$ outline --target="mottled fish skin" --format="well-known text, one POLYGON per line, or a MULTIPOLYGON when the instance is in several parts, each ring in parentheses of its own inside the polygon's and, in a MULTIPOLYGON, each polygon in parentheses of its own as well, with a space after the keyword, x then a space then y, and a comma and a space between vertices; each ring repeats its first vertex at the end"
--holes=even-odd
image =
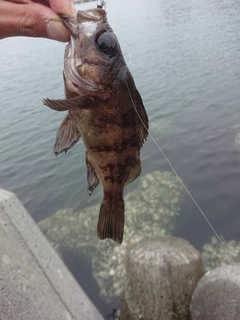
POLYGON ((126 65, 117 39, 107 21, 106 12, 101 8, 83 11, 79 11, 74 15, 63 15, 62 19, 71 34, 71 39, 66 48, 64 60, 64 66, 65 100, 55 100, 45 99, 43 103, 55 110, 62 111, 68 111, 67 115, 56 134, 56 141, 53 152, 57 155, 70 149, 82 137, 86 152, 88 191, 90 195, 101 179, 104 195, 100 210, 97 230, 99 239, 111 238, 121 244, 123 238, 124 220, 124 209, 123 192, 124 186, 137 178, 141 172, 140 149, 148 135, 148 118, 140 95, 135 86, 134 81, 126 65))

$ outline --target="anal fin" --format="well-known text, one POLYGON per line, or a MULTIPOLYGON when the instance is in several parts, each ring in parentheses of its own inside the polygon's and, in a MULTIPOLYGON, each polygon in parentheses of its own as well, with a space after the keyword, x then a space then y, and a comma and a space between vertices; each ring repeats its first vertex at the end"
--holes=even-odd
POLYGON ((87 172, 88 190, 89 195, 91 195, 93 191, 97 186, 99 183, 99 179, 96 173, 94 168, 89 160, 87 153, 86 151, 86 158, 87 172))
POLYGON ((125 181, 125 185, 129 184, 130 183, 136 179, 140 174, 142 170, 141 165, 140 159, 135 166, 136 167, 133 167, 129 176, 126 182, 125 181))
POLYGON ((56 141, 54 147, 54 155, 58 155, 63 152, 66 152, 71 148, 77 143, 81 136, 81 134, 76 122, 73 116, 69 113, 65 118, 61 124, 56 134, 56 141))

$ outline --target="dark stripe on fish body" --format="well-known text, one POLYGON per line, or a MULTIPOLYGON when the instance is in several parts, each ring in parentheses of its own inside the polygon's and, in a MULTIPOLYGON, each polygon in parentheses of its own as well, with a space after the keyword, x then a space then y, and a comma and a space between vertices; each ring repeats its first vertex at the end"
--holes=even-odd
POLYGON ((121 113, 121 117, 109 115, 108 116, 106 115, 102 117, 100 115, 97 119, 97 122, 94 122, 90 125, 101 128, 105 128, 109 126, 109 124, 115 126, 123 128, 133 127, 137 125, 138 125, 138 120, 133 112, 127 112, 122 114, 121 113))
POLYGON ((119 126, 123 127, 121 128, 133 127, 137 124, 136 121, 136 115, 135 113, 125 112, 127 113, 123 113, 121 117, 121 124, 119 126))
POLYGON ((120 143, 115 145, 105 145, 95 146, 91 146, 90 149, 95 152, 114 152, 118 154, 123 152, 127 147, 140 147, 139 144, 139 137, 135 134, 128 138, 127 138, 120 143))
POLYGON ((116 183, 118 184, 125 183, 131 171, 129 168, 134 168, 137 164, 138 162, 136 158, 137 157, 129 156, 125 159, 124 163, 118 163, 114 164, 109 162, 103 166, 100 166, 103 172, 109 173, 104 178, 105 181, 109 180, 112 183, 116 183))

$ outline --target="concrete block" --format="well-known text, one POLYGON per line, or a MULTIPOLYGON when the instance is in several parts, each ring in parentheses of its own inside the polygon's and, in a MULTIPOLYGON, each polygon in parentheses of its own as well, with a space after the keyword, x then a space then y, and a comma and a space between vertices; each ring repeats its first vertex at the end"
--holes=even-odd
POLYGON ((64 264, 55 252, 28 213, 14 194, 0 189, 0 320, 7 320, 100 320, 104 320, 92 303, 70 273, 64 264))
POLYGON ((191 305, 191 312, 192 320, 240 320, 240 265, 224 265, 208 272, 204 276, 199 282, 194 292, 191 305))
POLYGON ((127 264, 127 278, 124 291, 123 301, 120 310, 120 320, 133 320, 137 319, 152 320, 174 320, 172 319, 185 320, 190 319, 190 303, 192 294, 199 280, 202 276, 204 272, 203 266, 198 251, 183 239, 170 237, 158 237, 154 238, 145 239, 132 247, 128 253, 127 264))

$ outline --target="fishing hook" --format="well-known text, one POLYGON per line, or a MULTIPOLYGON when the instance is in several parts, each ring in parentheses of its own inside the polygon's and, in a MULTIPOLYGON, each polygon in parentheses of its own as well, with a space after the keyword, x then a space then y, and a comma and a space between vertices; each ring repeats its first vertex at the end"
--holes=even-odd
POLYGON ((105 9, 106 3, 104 0, 98 0, 97 3, 97 8, 105 9))

